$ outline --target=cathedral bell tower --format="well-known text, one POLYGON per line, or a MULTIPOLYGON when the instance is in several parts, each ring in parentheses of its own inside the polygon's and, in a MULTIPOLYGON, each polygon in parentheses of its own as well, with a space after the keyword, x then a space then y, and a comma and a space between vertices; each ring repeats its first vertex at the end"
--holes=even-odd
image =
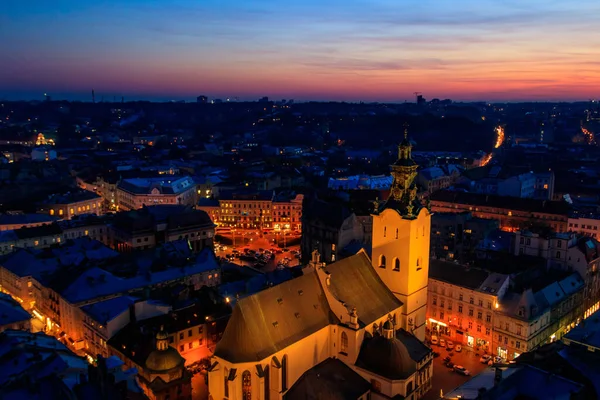
POLYGON ((408 137, 408 131, 405 125, 403 140, 398 147, 398 160, 390 167, 393 179, 389 199, 373 214, 372 266, 386 285, 403 304, 399 327, 411 332, 421 340, 425 338, 426 309, 430 243, 430 229, 431 215, 428 209, 417 199, 417 188, 414 182, 418 166, 412 158, 412 145, 408 137))

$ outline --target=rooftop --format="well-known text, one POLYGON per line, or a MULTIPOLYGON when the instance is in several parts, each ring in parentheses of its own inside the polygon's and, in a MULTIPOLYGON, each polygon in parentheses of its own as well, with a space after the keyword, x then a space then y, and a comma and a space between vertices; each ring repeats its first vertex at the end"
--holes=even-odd
POLYGON ((435 259, 431 259, 430 262, 429 273, 429 277, 436 280, 476 290, 480 288, 490 275, 490 273, 482 269, 468 268, 462 265, 435 259))
POLYGON ((574 342, 600 350, 600 311, 597 311, 586 319, 582 320, 583 321, 563 337, 563 341, 567 344, 574 342))
POLYGON ((135 304, 137 298, 129 296, 121 296, 82 307, 82 311, 90 316, 97 322, 105 325, 113 319, 130 308, 131 305, 135 304))
POLYGON ((65 204, 69 204, 91 200, 98 199, 96 200, 101 200, 101 196, 93 192, 84 190, 78 190, 78 191, 63 193, 65 194, 55 194, 51 196, 43 203, 47 205, 56 204, 61 205, 65 204))
POLYGON ((524 211, 566 216, 569 214, 570 206, 567 202, 561 201, 548 201, 525 198, 509 197, 471 193, 446 190, 441 190, 431 194, 430 198, 432 202, 445 202, 477 206, 524 211))
POLYGON ((34 224, 51 223, 59 220, 59 218, 51 216, 44 214, 39 214, 0 214, 0 225, 23 225, 34 224))
POLYGON ((20 304, 9 295, 0 292, 0 326, 4 326, 12 324, 26 321, 31 319, 32 317, 29 313, 22 308, 20 304))
POLYGON ((178 194, 195 187, 195 182, 191 177, 185 176, 183 177, 171 177, 167 178, 163 177, 139 178, 124 179, 118 183, 118 188, 134 194, 178 194))
POLYGON ((305 372, 285 394, 284 400, 303 400, 307 399, 320 400, 341 400, 362 398, 371 388, 371 384, 343 362, 335 358, 328 358, 305 372))

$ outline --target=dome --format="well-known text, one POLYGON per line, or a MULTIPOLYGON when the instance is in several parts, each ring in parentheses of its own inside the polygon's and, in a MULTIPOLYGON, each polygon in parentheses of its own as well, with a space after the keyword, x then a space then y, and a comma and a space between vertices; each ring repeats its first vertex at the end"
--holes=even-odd
POLYGON ((168 371, 174 369, 179 368, 184 366, 185 359, 179 354, 177 350, 170 346, 164 350, 155 350, 151 352, 146 360, 146 368, 151 371, 160 372, 168 371))
POLYGON ((388 320, 389 321, 385 321, 385 323, 383 325, 383 329, 385 330, 389 330, 393 329, 391 322, 388 320))
POLYGON ((407 378, 416 372, 416 362, 412 360, 406 347, 401 341, 394 337, 389 339, 379 335, 369 339, 365 339, 355 365, 380 376, 394 380, 402 380, 407 378))

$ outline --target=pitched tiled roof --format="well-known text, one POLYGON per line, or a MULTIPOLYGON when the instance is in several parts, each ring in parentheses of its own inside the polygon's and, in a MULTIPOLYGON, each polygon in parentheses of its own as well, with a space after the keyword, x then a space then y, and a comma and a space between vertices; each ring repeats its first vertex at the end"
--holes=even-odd
POLYGON ((281 350, 303 338, 335 322, 335 318, 331 313, 316 273, 310 273, 242 299, 237 302, 223 336, 215 350, 215 355, 234 363, 259 361, 281 350))
POLYGON ((325 268, 331 275, 331 282, 330 289, 336 298, 352 307, 356 307, 359 322, 364 325, 369 325, 379 318, 402 306, 402 303, 398 300, 381 280, 371 264, 370 260, 364 251, 360 251, 356 254, 329 265, 325 268))

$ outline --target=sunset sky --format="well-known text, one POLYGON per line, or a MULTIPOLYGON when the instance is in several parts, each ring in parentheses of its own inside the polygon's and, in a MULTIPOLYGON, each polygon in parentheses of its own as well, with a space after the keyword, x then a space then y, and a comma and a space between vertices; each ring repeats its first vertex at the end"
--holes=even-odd
POLYGON ((3 0, 0 9, 0 99, 41 99, 45 91, 56 99, 90 99, 93 88, 98 96, 123 96, 127 99, 190 100, 201 94, 211 97, 253 99, 264 96, 302 100, 397 101, 412 100, 414 91, 422 92, 426 98, 449 98, 457 100, 586 100, 600 96, 600 1, 596 0, 301 0, 266 1, 258 0, 3 0))

